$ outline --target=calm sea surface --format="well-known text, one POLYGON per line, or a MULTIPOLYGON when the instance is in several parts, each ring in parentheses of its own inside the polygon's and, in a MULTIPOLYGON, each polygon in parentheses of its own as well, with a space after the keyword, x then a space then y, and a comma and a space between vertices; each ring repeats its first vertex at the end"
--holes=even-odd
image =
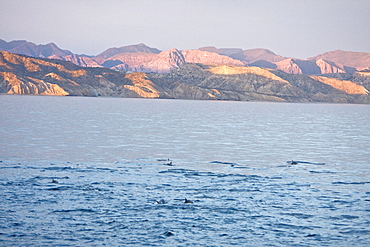
POLYGON ((0 95, 0 246, 307 246, 370 246, 370 105, 238 102, 66 97, 16 96, 0 95), (299 161, 294 166, 286 162, 292 160, 299 161), (184 203, 185 197, 194 203, 184 203))

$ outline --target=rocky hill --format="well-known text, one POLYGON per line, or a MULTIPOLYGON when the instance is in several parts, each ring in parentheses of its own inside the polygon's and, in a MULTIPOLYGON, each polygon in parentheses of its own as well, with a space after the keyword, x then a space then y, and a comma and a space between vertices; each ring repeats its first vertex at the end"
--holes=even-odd
POLYGON ((370 68, 370 55, 369 53, 359 52, 353 52, 337 50, 335 51, 327 52, 316 56, 312 58, 309 59, 313 60, 317 60, 322 59, 327 61, 331 61, 335 63, 344 65, 345 66, 355 68, 358 70, 362 70, 370 68))
POLYGON ((204 50, 227 56, 242 61, 245 65, 266 68, 277 69, 290 74, 320 74, 343 73, 353 73, 357 70, 361 70, 370 67, 369 59, 370 62, 370 54, 365 53, 347 52, 329 52, 306 60, 284 57, 277 55, 271 51, 266 49, 251 49, 247 50, 235 49, 219 49, 215 47, 203 47, 199 50, 204 50))
POLYGON ((125 78, 125 74, 105 68, 86 68, 80 67, 72 63, 54 59, 44 59, 28 57, 21 55, 17 55, 7 52, 0 52, 0 93, 13 94, 57 95, 69 95, 92 96, 112 96, 135 97, 137 93, 131 93, 131 90, 125 88, 125 85, 133 85, 129 79, 125 78))
POLYGON ((161 52, 161 51, 155 48, 153 48, 149 47, 142 43, 135 45, 125 46, 117 48, 110 48, 96 56, 97 58, 101 58, 105 59, 113 56, 118 54, 125 53, 152 53, 157 54, 161 52))
MULTIPOLYGON (((366 71, 352 74, 336 74, 324 76, 296 75, 283 72, 278 70, 232 65, 207 65, 196 63, 185 63, 176 49, 161 55, 166 58, 171 58, 174 66, 170 73, 147 73, 141 72, 127 73, 105 68, 80 67, 71 62, 54 59, 46 59, 36 58, 4 52, 0 52, 0 93, 7 94, 18 94, 96 96, 133 97, 216 100, 269 101, 292 102, 326 102, 349 103, 370 103, 370 72, 366 71)), ((155 62, 162 63, 162 59, 155 62)))
POLYGON ((24 40, 7 42, 3 40, 0 39, 0 50, 5 51, 11 52, 12 53, 25 55, 30 56, 43 58, 47 58, 51 56, 61 57, 66 56, 74 54, 73 53, 67 50, 63 50, 59 48, 56 44, 52 43, 51 43, 44 45, 37 45, 31 42, 28 42, 24 40))
POLYGON ((38 45, 25 41, 15 41, 7 42, 0 39, 0 50, 36 57, 60 59, 66 61, 70 61, 80 66, 87 67, 102 67, 109 68, 126 72, 144 72, 167 73, 185 63, 193 63, 227 65, 240 66, 252 66, 264 68, 275 69, 291 74, 303 74, 314 75, 338 73, 347 73, 352 74, 357 71, 361 71, 370 67, 370 54, 358 52, 336 51, 328 52, 305 60, 280 56, 269 50, 265 49, 254 49, 244 50, 237 48, 228 48, 204 47, 194 50, 186 50, 180 51, 174 48, 166 51, 161 51, 157 49, 141 44, 125 46, 117 48, 110 48, 96 56, 92 56, 73 54, 70 51, 61 49, 52 43, 45 45, 38 45))

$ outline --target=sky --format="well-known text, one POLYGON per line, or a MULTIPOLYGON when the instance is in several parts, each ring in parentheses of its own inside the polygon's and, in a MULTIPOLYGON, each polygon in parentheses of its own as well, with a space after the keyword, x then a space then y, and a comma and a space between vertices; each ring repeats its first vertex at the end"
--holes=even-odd
POLYGON ((195 49, 206 46, 214 46, 218 48, 240 48, 244 50, 256 48, 266 48, 281 56, 305 59, 328 51, 339 50, 365 52, 370 53, 370 0, 104 0, 0 0, 0 38, 6 41, 25 40, 39 44, 55 43, 61 48, 79 54, 96 55, 111 47, 119 47, 142 43, 161 50, 167 50, 173 48, 182 49, 195 49))

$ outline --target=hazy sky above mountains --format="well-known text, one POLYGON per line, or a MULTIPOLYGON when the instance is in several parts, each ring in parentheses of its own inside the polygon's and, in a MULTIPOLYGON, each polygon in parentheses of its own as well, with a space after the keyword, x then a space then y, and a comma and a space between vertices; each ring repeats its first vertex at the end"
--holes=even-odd
POLYGON ((305 59, 327 51, 338 50, 357 51, 370 53, 370 0, 178 0, 15 0, 0 0, 0 39, 9 40, 25 40, 39 44, 56 43, 60 48, 81 54, 96 55, 111 47, 118 47, 141 43, 162 50, 173 48, 181 49, 195 49, 205 46, 214 46, 218 48, 240 48, 244 49, 267 48, 279 55, 305 59))

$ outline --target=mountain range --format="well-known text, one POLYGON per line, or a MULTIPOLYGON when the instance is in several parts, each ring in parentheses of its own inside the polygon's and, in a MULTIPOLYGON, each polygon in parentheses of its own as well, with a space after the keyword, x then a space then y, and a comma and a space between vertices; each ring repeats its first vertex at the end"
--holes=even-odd
POLYGON ((144 44, 130 45, 117 48, 110 48, 95 56, 75 54, 70 51, 61 49, 56 44, 52 43, 44 45, 37 45, 31 42, 24 41, 15 41, 7 42, 0 39, 0 50, 18 54, 41 58, 45 58, 58 59, 66 61, 70 61, 77 65, 84 67, 102 67, 127 72, 142 72, 169 73, 175 68, 187 63, 192 63, 237 66, 251 66, 279 70, 291 74, 306 74, 311 75, 330 74, 347 73, 352 74, 357 71, 362 71, 370 68, 370 53, 343 51, 337 50, 324 53, 304 60, 277 55, 271 51, 266 49, 254 49, 244 50, 237 48, 218 48, 210 46, 192 50, 179 50, 175 48, 165 51, 149 47, 144 44))
MULTIPOLYGON (((141 67, 137 62, 136 68, 143 70, 150 68, 161 68, 161 72, 167 69, 168 73, 138 72, 131 72, 100 67, 82 67, 71 62, 57 59, 34 57, 16 54, 0 50, 0 93, 7 94, 22 94, 74 96, 100 96, 183 99, 261 101, 296 102, 324 102, 347 103, 361 103, 370 104, 370 71, 366 70, 360 72, 319 75, 291 74, 276 69, 245 66, 240 60, 236 60, 224 55, 201 50, 189 51, 180 51, 173 49, 169 51, 160 52, 153 50, 151 54, 154 58, 146 60, 145 66, 141 67), (202 55, 217 54, 210 57, 202 55), (202 63, 207 59, 210 63, 202 63), (217 63, 222 60, 222 64, 217 63)), ((50 48, 43 46, 34 50, 43 56, 50 54, 50 48)), ((131 53, 126 53, 126 59, 132 59, 132 65, 136 61, 134 56, 129 57, 131 53)), ((111 55, 109 50, 108 55, 100 56, 118 57, 123 56, 122 53, 111 55)), ((139 50, 138 54, 145 53, 139 50)), ((112 67, 123 65, 119 64, 112 67)))

